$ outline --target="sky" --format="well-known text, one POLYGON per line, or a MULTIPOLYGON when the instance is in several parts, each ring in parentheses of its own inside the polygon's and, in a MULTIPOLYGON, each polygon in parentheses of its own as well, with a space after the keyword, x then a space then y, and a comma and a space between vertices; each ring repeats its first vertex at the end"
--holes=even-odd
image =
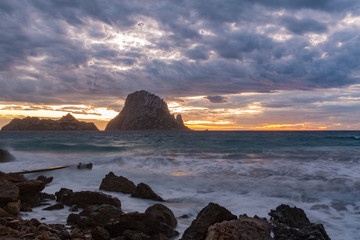
POLYGON ((0 0, 0 128, 15 117, 36 116, 43 118, 57 118, 69 113, 82 120, 93 121, 101 129, 122 110, 127 94, 140 90, 146 90, 159 96, 167 102, 171 112, 175 114, 181 113, 187 127, 198 130, 360 130, 360 2, 356 0, 187 0, 180 1, 111 0, 0 0))

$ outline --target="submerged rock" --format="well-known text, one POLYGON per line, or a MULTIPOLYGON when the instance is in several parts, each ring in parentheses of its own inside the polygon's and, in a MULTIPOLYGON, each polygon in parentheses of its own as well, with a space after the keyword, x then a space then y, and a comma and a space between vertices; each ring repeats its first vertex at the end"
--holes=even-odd
POLYGON ((238 218, 225 208, 215 203, 209 203, 205 208, 200 211, 196 219, 192 223, 189 228, 186 229, 181 239, 184 240, 202 240, 206 238, 207 232, 209 227, 214 224, 225 221, 235 220, 238 218))
POLYGON ((125 193, 126 194, 130 194, 134 192, 136 188, 136 186, 133 182, 122 176, 116 176, 113 172, 109 172, 106 176, 102 181, 100 186, 99 189, 108 191, 125 193))
POLYGON ((146 91, 142 90, 129 94, 127 97, 124 108, 122 110, 119 115, 118 115, 108 123, 105 130, 177 130, 186 131, 191 130, 185 126, 182 120, 181 116, 175 117, 171 115, 167 105, 164 100, 157 96, 146 91))
POLYGON ((79 121, 75 118, 69 113, 58 120, 44 119, 40 119, 36 117, 28 117, 21 119, 14 119, 8 124, 4 126, 1 130, 4 131, 21 131, 25 130, 32 131, 67 131, 71 130, 75 131, 84 130, 98 131, 98 129, 93 122, 91 123, 79 121))
POLYGON ((288 205, 284 205, 282 204, 275 209, 277 210, 272 210, 269 214, 271 217, 271 221, 274 226, 272 230, 274 233, 274 238, 280 240, 317 240, 330 240, 322 224, 315 224, 310 222, 303 210, 298 208, 294 207, 293 208, 288 205))
POLYGON ((269 240, 274 239, 270 235, 271 229, 270 225, 265 218, 260 218, 256 216, 252 218, 242 214, 238 220, 224 221, 213 225, 209 227, 207 235, 206 240, 239 240, 237 239, 246 240, 269 240))
POLYGON ((10 154, 7 150, 1 149, 0 150, 0 162, 5 162, 12 161, 16 158, 10 154))
POLYGON ((157 201, 164 201, 161 197, 152 190, 151 187, 144 183, 139 183, 136 187, 135 191, 130 195, 135 198, 149 199, 157 201))

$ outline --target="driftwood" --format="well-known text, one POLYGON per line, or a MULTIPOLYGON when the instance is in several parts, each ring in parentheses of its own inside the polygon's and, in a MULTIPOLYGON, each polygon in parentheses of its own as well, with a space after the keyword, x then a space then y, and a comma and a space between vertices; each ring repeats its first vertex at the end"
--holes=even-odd
POLYGON ((72 164, 68 165, 58 166, 46 168, 33 170, 24 171, 16 172, 12 172, 12 174, 25 174, 32 173, 43 172, 50 171, 67 168, 76 166, 79 169, 92 169, 93 165, 92 163, 81 163, 81 162, 77 164, 72 164))

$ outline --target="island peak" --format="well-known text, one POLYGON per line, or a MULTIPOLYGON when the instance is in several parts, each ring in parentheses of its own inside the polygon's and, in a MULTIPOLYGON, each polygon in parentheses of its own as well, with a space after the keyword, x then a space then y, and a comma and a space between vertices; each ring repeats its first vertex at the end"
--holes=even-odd
POLYGON ((108 123, 105 130, 167 130, 186 131, 191 130, 183 124, 181 115, 177 115, 176 118, 171 114, 165 101, 158 96, 155 95, 144 90, 140 90, 135 92, 128 95, 123 109, 117 116, 108 123))
POLYGON ((76 131, 83 130, 94 131, 98 131, 98 129, 94 123, 88 122, 83 122, 78 120, 73 116, 69 113, 58 120, 44 119, 40 119, 37 117, 26 117, 22 119, 15 118, 8 124, 4 126, 1 130, 4 131, 67 131, 71 130, 76 131))

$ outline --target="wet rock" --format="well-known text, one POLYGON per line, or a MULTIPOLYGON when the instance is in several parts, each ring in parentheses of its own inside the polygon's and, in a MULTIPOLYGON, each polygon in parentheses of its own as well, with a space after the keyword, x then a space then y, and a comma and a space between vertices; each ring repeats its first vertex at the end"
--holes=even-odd
POLYGON ((173 228, 175 228, 177 224, 177 221, 172 211, 167 207, 161 204, 156 204, 146 209, 145 213, 147 213, 151 215, 155 218, 161 222, 162 222, 173 228))
POLYGON ((141 213, 133 212, 135 213, 130 213, 122 215, 118 220, 112 223, 105 225, 105 229, 109 232, 111 237, 123 236, 126 231, 131 231, 145 234, 151 237, 151 239, 157 239, 154 237, 160 234, 164 235, 167 239, 178 235, 178 232, 174 230, 169 226, 159 221, 155 218, 149 214, 145 213, 141 213))
POLYGON ((225 208, 215 203, 209 203, 205 208, 200 211, 196 219, 192 223, 189 228, 186 229, 181 239, 184 240, 191 240, 195 239, 198 240, 202 240, 206 238, 207 231, 210 226, 217 223, 224 221, 236 220, 238 218, 225 208))
POLYGON ((111 205, 105 204, 98 206, 90 206, 86 208, 79 214, 83 223, 79 225, 83 227, 104 226, 109 223, 121 218, 124 214, 120 208, 111 205))
POLYGON ((19 188, 13 183, 4 178, 0 178, 0 207, 5 205, 9 202, 14 202, 18 200, 19 198, 19 188))
POLYGON ((209 227, 207 235, 206 240, 211 240, 215 239, 220 240, 239 240, 237 239, 246 240, 269 240, 274 239, 270 235, 271 229, 270 225, 265 218, 262 219, 256 216, 252 218, 242 214, 238 220, 224 221, 213 225, 209 227))
POLYGON ((7 162, 15 160, 15 157, 10 154, 7 150, 1 149, 0 150, 0 163, 3 162, 7 162))
POLYGON ((49 211, 53 210, 57 210, 65 208, 63 207, 65 206, 61 203, 56 203, 58 204, 55 204, 51 206, 44 208, 42 209, 45 210, 49 211))
POLYGON ((273 225, 274 238, 278 240, 330 240, 322 224, 315 224, 310 222, 303 210, 295 207, 291 208, 290 206, 286 205, 279 205, 276 210, 272 210, 269 214, 271 217, 271 221, 273 225))
POLYGON ((157 201, 164 201, 161 197, 152 190, 151 187, 144 183, 139 183, 136 187, 135 191, 130 195, 135 198, 149 199, 157 201))
POLYGON ((106 176, 102 181, 100 187, 101 190, 105 190, 108 191, 125 193, 126 194, 130 194, 134 192, 136 188, 136 185, 131 181, 124 177, 120 176, 116 176, 113 172, 109 172, 106 176))
POLYGON ((288 205, 286 205, 282 204, 275 209, 277 210, 271 210, 269 214, 272 218, 274 222, 282 223, 287 225, 291 227, 300 227, 310 223, 310 222, 305 213, 302 209, 294 207, 292 208, 288 205))
POLYGON ((93 229, 91 233, 94 240, 110 240, 110 235, 108 231, 102 227, 100 227, 98 226, 93 229))
POLYGON ((61 191, 56 192, 55 194, 57 198, 57 201, 64 203, 66 205, 72 206, 73 205, 77 205, 80 207, 84 208, 90 205, 98 205, 107 204, 112 205, 119 208, 121 207, 121 203, 120 200, 109 195, 102 193, 98 192, 86 191, 74 192, 69 189, 63 188, 59 190, 61 191))

